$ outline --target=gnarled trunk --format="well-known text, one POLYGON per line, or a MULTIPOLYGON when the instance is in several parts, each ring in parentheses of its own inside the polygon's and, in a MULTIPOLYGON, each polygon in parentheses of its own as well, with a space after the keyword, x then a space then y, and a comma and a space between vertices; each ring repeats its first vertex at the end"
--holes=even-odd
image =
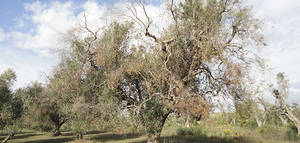
POLYGON ((158 143, 158 141, 160 137, 163 127, 167 118, 169 114, 168 112, 167 114, 163 115, 163 117, 159 120, 157 121, 157 125, 155 129, 152 129, 154 130, 148 133, 148 138, 147 143, 158 143))
POLYGON ((83 140, 83 136, 82 133, 80 133, 76 135, 76 140, 80 140, 78 141, 83 140))
POLYGON ((278 94, 280 93, 276 90, 272 91, 275 93, 273 94, 275 98, 279 101, 280 105, 280 106, 284 112, 283 111, 284 116, 285 114, 287 118, 293 122, 297 129, 298 136, 300 136, 300 121, 293 113, 289 108, 285 101, 281 95, 278 94))
POLYGON ((62 123, 57 124, 54 131, 53 136, 58 136, 62 135, 60 131, 61 126, 68 120, 65 120, 61 122, 62 123))
POLYGON ((11 133, 13 134, 9 134, 2 142, 3 143, 7 143, 7 141, 8 141, 14 137, 15 133, 11 133))
POLYGON ((298 136, 300 136, 300 122, 298 118, 292 113, 292 111, 287 108, 287 107, 286 105, 286 110, 285 114, 295 125, 297 129, 298 136))
POLYGON ((297 129, 297 133, 299 133, 296 135, 300 136, 300 124, 297 124, 295 125, 297 129))
POLYGON ((255 119, 258 126, 259 127, 261 127, 264 123, 265 122, 261 121, 261 119, 256 115, 255 114, 255 119))
POLYGON ((53 134, 54 138, 56 136, 60 136, 61 135, 60 128, 61 127, 56 127, 53 134))

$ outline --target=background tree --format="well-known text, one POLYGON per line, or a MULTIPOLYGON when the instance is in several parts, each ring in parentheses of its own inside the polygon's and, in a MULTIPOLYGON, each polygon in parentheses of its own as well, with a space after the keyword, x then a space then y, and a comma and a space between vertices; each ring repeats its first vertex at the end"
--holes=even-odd
MULTIPOLYGON (((106 70, 105 68, 100 68, 95 65, 95 60, 91 58, 95 54, 92 54, 95 45, 91 45, 98 39, 97 35, 89 35, 83 38, 75 35, 71 35, 69 40, 71 47, 61 52, 61 61, 60 63, 53 72, 53 75, 49 79, 49 83, 47 87, 47 95, 51 98, 46 98, 52 100, 58 108, 59 113, 59 117, 63 117, 62 123, 67 120, 70 123, 72 131, 76 134, 76 138, 80 140, 82 139, 87 130, 95 120, 101 120, 107 118, 109 113, 110 115, 109 119, 113 119, 112 117, 119 113, 118 106, 114 106, 111 101, 113 97, 109 97, 103 101, 103 98, 114 93, 108 88, 107 81, 106 70)), ((80 30, 89 30, 86 23, 80 30)), ((109 55, 102 55, 108 58, 115 58, 108 54, 109 55)), ((110 64, 105 61, 102 61, 106 64, 110 64)), ((113 53, 116 51, 108 51, 113 53)), ((106 65, 110 67, 114 65, 106 65)), ((112 60, 114 63, 116 60, 112 60)))
POLYGON ((9 69, 5 71, 0 75, 0 128, 1 130, 5 130, 8 132, 8 136, 1 143, 5 143, 9 140, 20 130, 21 126, 18 124, 23 112, 22 108, 23 104, 21 98, 14 95, 11 88, 13 84, 13 83, 16 79, 16 75, 15 72, 10 69, 9 69))
POLYGON ((294 114, 288 105, 285 100, 287 97, 289 93, 289 88, 288 81, 285 76, 284 73, 278 73, 277 76, 277 83, 278 87, 277 89, 273 89, 273 95, 279 103, 280 105, 281 111, 282 109, 282 114, 286 116, 287 118, 293 122, 297 129, 298 135, 299 137, 300 133, 300 121, 294 114))
POLYGON ((23 114, 22 119, 24 123, 26 128, 31 129, 41 130, 45 131, 50 130, 51 126, 52 125, 46 124, 49 123, 41 119, 42 116, 39 115, 41 108, 40 109, 41 105, 40 99, 42 98, 43 94, 45 88, 43 87, 41 83, 37 82, 32 82, 31 84, 26 87, 17 89, 15 94, 22 99, 23 103, 23 114))

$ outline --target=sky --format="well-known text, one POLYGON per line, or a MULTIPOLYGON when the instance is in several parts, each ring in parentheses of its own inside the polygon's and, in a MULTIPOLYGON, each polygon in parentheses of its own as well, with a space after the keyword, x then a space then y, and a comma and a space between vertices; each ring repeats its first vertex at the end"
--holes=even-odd
MULTIPOLYGON (((55 51, 60 48, 64 48, 64 36, 73 28, 79 25, 84 11, 87 15, 89 22, 95 24, 90 27, 95 27, 103 25, 107 17, 112 11, 112 9, 120 7, 124 1, 116 0, 18 0, 0 0, 0 73, 10 67, 17 72, 17 81, 14 88, 23 87, 29 84, 33 81, 44 81, 45 77, 49 74, 58 61, 55 51)), ((263 29, 267 45, 260 53, 266 61, 271 69, 270 77, 274 77, 277 72, 285 72, 290 82, 290 93, 288 101, 300 103, 300 14, 300 0, 245 0, 245 3, 252 8, 253 15, 261 19, 263 23, 263 29)), ((163 12, 163 7, 159 0, 152 0, 152 4, 146 7, 154 21, 158 24, 152 28, 155 29, 167 26, 168 21, 163 21, 160 12, 163 12)))

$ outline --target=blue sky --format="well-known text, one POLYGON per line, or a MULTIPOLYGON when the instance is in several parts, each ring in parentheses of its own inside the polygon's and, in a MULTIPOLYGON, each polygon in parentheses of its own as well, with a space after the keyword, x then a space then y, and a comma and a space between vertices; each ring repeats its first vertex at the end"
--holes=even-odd
MULTIPOLYGON (((15 85, 16 88, 26 86, 35 80, 44 81, 44 78, 53 68, 59 59, 55 55, 56 49, 64 47, 62 39, 65 34, 77 25, 83 11, 86 12, 91 23, 97 23, 91 26, 97 27, 103 23, 103 18, 107 16, 111 11, 113 7, 117 7, 121 5, 125 2, 121 0, 65 0, 42 0, 38 1, 34 0, 0 0, 0 73, 8 68, 12 68, 17 72, 18 80, 15 85)), ((253 8, 253 14, 263 20, 263 25, 266 41, 268 45, 261 53, 272 69, 272 73, 270 77, 274 76, 278 72, 284 72, 288 75, 291 85, 291 94, 290 101, 295 101, 300 103, 300 17, 300 0, 272 0, 245 0, 248 5, 253 8)), ((152 28, 165 27, 166 23, 158 13, 163 7, 160 2, 162 0, 152 0, 153 5, 147 7, 151 16, 158 24, 152 28)))
MULTIPOLYGON (((112 7, 123 2, 122 0, 39 0, 0 0, 0 50, 0 73, 9 67, 15 70, 17 74, 17 81, 15 85, 15 88, 26 86, 35 80, 44 81, 45 75, 49 74, 59 59, 55 55, 56 49, 64 47, 61 40, 66 33, 78 23, 80 15, 84 10, 89 16, 90 23, 103 23, 103 20, 96 20, 103 17, 110 12, 112 7)), ((151 3, 155 6, 159 6, 161 0, 152 0, 151 3)))
POLYGON ((1 21, 0 25, 5 32, 6 32, 10 31, 13 27, 10 26, 17 24, 15 20, 19 17, 22 17, 24 13, 24 2, 26 2, 31 3, 35 1, 33 0, 1 0, 0 3, 0 16, 2 20, 1 21))

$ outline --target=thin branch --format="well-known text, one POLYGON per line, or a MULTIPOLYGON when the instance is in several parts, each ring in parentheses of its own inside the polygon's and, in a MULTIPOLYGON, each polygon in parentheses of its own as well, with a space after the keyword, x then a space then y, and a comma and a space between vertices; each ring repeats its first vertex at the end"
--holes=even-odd
POLYGON ((178 22, 176 17, 175 14, 173 7, 174 5, 174 0, 171 0, 171 5, 170 9, 173 19, 175 22, 176 28, 178 24, 177 25, 178 22))
POLYGON ((87 23, 88 23, 87 17, 85 13, 84 14, 84 26, 81 28, 83 29, 88 32, 88 33, 92 35, 93 39, 91 40, 86 39, 84 40, 87 46, 87 48, 85 52, 87 55, 87 56, 84 61, 85 64, 87 60, 90 62, 91 66, 97 70, 100 68, 96 65, 96 64, 93 58, 95 54, 92 51, 91 53, 91 49, 93 45, 93 44, 98 38, 98 32, 104 28, 105 27, 101 27, 99 28, 94 32, 89 28, 87 23))

